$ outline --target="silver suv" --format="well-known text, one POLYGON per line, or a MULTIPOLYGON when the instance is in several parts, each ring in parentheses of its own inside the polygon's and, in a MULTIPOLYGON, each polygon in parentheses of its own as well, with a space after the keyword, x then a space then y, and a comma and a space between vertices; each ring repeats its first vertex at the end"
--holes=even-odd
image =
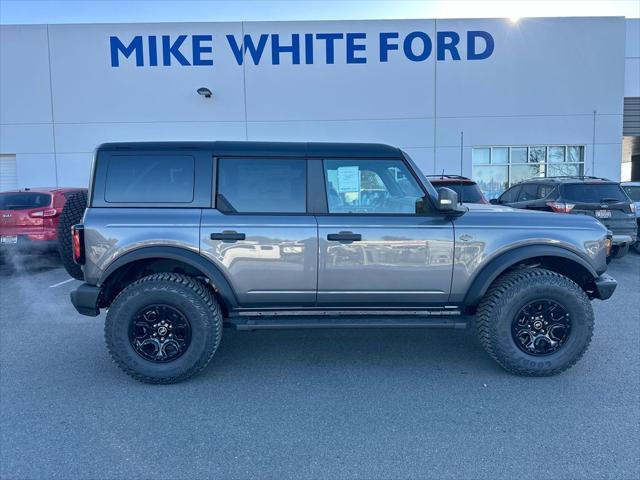
POLYGON ((81 222, 72 228, 73 254, 85 282, 70 295, 79 313, 94 316, 106 308, 105 338, 114 362, 135 379, 151 383, 173 383, 191 376, 206 367, 219 345, 224 325, 243 330, 296 328, 429 327, 460 328, 474 324, 482 347, 507 371, 526 376, 554 375, 572 366, 585 352, 593 334, 594 316, 590 300, 610 298, 617 282, 604 273, 611 240, 605 227, 594 218, 525 211, 500 206, 459 204, 455 191, 434 188, 402 149, 376 144, 224 142, 190 143, 127 143, 102 145, 96 150, 87 207, 81 222))

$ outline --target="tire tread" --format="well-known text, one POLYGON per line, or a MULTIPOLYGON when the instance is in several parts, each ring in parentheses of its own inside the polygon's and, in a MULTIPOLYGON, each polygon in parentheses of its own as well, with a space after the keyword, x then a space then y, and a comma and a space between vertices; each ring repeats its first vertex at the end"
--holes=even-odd
POLYGON ((221 310, 211 290, 202 282, 192 277, 182 274, 164 272, 150 275, 142 278, 130 284, 118 294, 112 303, 112 305, 133 289, 154 282, 168 282, 188 288, 196 294, 205 304, 213 320, 215 333, 209 340, 205 350, 206 354, 192 367, 181 375, 169 377, 152 377, 139 373, 127 365, 118 355, 110 334, 110 324, 113 320, 108 315, 105 324, 105 341, 110 355, 115 364, 127 374, 140 382, 154 384, 168 384, 180 382, 202 371, 211 361, 221 341, 223 324, 221 310))
POLYGON ((587 342, 581 352, 572 359, 569 363, 557 368, 542 371, 515 365, 509 361, 508 356, 492 340, 490 327, 501 306, 516 294, 518 286, 534 279, 542 279, 562 288, 568 288, 575 293, 589 311, 591 308, 590 301, 582 289, 570 279, 556 272, 541 268, 527 268, 508 272, 497 279, 490 287, 477 309, 475 323, 477 335, 484 350, 503 368, 508 372, 523 376, 551 376, 556 375, 568 369, 580 360, 586 351, 591 341, 594 327, 593 322, 587 322, 588 334, 587 342))

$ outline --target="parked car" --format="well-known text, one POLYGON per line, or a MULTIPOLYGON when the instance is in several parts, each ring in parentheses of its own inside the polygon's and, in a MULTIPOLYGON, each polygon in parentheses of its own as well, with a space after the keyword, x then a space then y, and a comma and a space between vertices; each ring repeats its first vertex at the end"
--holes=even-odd
POLYGON ((446 187, 456 192, 460 201, 464 203, 473 203, 488 204, 489 202, 485 197, 480 188, 476 182, 466 177, 458 175, 427 175, 428 179, 435 188, 446 187))
POLYGON ((57 238, 57 229, 59 218, 68 197, 71 193, 87 189, 46 187, 48 188, 26 188, 18 190, 0 192, 0 252, 5 254, 10 252, 33 253, 56 251, 58 247, 57 238))
POLYGON ((632 247, 637 253, 640 253, 640 182, 623 182, 621 185, 625 192, 634 203, 635 207, 636 218, 638 227, 639 235, 638 239, 632 247))
POLYGON ((525 376, 557 375, 576 363, 589 346, 595 322, 590 299, 608 299, 618 284, 605 273, 610 238, 604 225, 589 216, 566 216, 477 204, 459 205, 457 193, 445 187, 436 191, 403 150, 381 144, 229 142, 104 144, 96 150, 90 192, 83 222, 72 228, 72 249, 85 281, 70 294, 77 312, 94 317, 106 308, 105 337, 109 351, 116 364, 135 379, 151 383, 173 383, 194 375, 209 363, 220 344, 223 324, 239 329, 421 327, 460 328, 472 323, 484 348, 506 371, 525 376), (368 194, 375 184, 376 196, 368 194))
POLYGON ((629 198, 618 182, 602 178, 584 176, 582 177, 557 177, 535 178, 518 183, 507 190, 496 200, 492 200, 491 203, 510 206, 515 208, 592 216, 604 224, 613 234, 612 256, 618 258, 623 257, 637 240, 636 206, 629 198))

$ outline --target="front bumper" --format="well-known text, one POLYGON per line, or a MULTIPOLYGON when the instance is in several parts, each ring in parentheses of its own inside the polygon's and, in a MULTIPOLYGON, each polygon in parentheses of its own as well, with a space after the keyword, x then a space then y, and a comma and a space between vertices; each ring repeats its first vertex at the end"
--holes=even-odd
POLYGON ((635 236, 627 235, 613 235, 612 238, 612 245, 616 246, 617 245, 631 244, 635 243, 636 239, 636 237, 635 236))
POLYGON ((83 283, 70 292, 70 296, 71 302, 75 308, 80 314, 88 316, 95 316, 99 315, 98 301, 100 293, 100 288, 86 283, 83 283))
POLYGON ((604 300, 610 298, 613 294, 617 286, 617 282, 614 278, 607 274, 602 274, 594 280, 595 292, 595 297, 604 300))

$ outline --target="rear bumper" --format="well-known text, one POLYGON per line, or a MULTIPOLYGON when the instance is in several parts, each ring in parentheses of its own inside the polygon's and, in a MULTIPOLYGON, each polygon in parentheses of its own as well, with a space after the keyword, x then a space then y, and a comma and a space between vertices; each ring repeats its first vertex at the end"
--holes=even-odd
POLYGON ((8 254, 17 253, 37 253, 57 251, 58 245, 57 240, 35 240, 30 238, 26 235, 17 235, 17 243, 0 243, 0 253, 8 254))
POLYGON ((86 283, 83 283, 74 290, 70 292, 70 296, 71 302, 75 308, 80 314, 88 316, 95 316, 99 315, 98 301, 100 293, 100 288, 86 283))
POLYGON ((617 282, 614 278, 607 274, 602 274, 594 280, 595 289, 596 297, 602 300, 606 300, 612 296, 617 286, 617 282))

